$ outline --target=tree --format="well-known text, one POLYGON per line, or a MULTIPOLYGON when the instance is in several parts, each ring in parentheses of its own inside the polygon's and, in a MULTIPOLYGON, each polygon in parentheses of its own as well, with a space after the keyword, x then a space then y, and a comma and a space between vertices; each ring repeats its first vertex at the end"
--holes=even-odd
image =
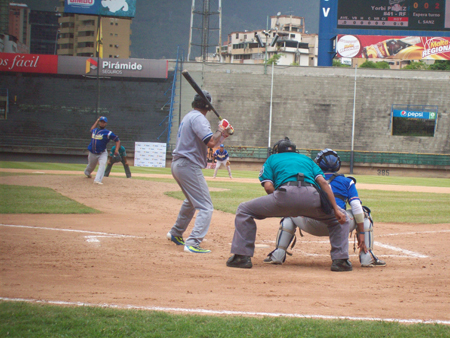
POLYGON ((271 58, 267 60, 266 64, 269 65, 275 64, 276 65, 281 57, 285 55, 281 53, 279 54, 274 54, 271 58))
POLYGON ((450 70, 450 61, 448 60, 436 60, 434 64, 430 65, 428 68, 431 70, 450 70))
POLYGON ((358 67, 360 68, 377 68, 376 63, 372 61, 367 60, 358 67))
POLYGON ((403 69, 412 70, 426 70, 430 67, 421 60, 420 60, 416 62, 412 62, 408 65, 404 67, 403 68, 403 69))
POLYGON ((335 67, 351 67, 348 65, 342 64, 340 60, 334 59, 333 60, 332 66, 335 67))

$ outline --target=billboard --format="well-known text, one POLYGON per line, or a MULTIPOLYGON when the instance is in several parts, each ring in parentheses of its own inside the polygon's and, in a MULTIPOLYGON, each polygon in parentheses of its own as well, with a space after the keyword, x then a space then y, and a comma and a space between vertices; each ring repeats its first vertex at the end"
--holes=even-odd
POLYGON ((392 112, 393 113, 393 117, 410 118, 435 120, 436 118, 437 113, 436 112, 422 111, 415 111, 405 110, 393 109, 392 112))
POLYGON ((0 53, 0 71, 18 72, 33 73, 39 73, 56 74, 58 70, 58 57, 55 55, 25 54, 6 53, 0 53))
POLYGON ((97 68, 99 76, 104 77, 121 77, 144 78, 159 78, 168 79, 168 60, 133 59, 126 59, 108 58, 100 59, 87 57, 82 57, 60 56, 58 63, 58 74, 76 75, 93 76, 97 76, 97 68))
POLYGON ((125 17, 134 17, 136 10, 136 0, 64 0, 64 12, 67 13, 81 14, 92 15, 104 16, 125 17))
POLYGON ((450 31, 450 0, 372 0, 368 1, 354 0, 339 0, 338 4, 337 19, 337 28, 385 29, 422 30, 443 31, 450 31))
POLYGON ((351 35, 338 35, 337 39, 336 50, 338 57, 353 58, 362 58, 371 59, 369 58, 416 60, 426 59, 441 60, 450 60, 450 37, 428 37, 406 36, 351 35))
POLYGON ((166 165, 166 143, 144 142, 135 142, 134 166, 149 167, 159 167, 164 168, 166 165))

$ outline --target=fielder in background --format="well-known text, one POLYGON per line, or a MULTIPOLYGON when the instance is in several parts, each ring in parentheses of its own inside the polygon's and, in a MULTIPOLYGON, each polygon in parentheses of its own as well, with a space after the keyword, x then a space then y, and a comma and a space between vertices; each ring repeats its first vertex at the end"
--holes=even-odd
MULTIPOLYGON (((346 177, 338 172, 341 166, 341 160, 337 153, 331 149, 327 148, 318 153, 314 161, 323 170, 326 180, 329 183, 334 194, 337 205, 342 209, 346 211, 351 222, 349 229, 350 233, 356 230, 356 235, 360 251, 359 258, 362 267, 386 266, 385 262, 377 258, 373 252, 373 223, 370 209, 362 205, 355 185, 357 180, 352 177, 346 177), (346 209, 347 202, 351 207, 351 211, 346 209)), ((281 220, 279 229, 276 240, 276 249, 270 253, 263 262, 273 264, 281 264, 285 262, 287 250, 294 239, 291 249, 296 244, 295 234, 298 226, 300 233, 303 231, 315 236, 329 236, 327 224, 310 218, 300 216, 293 218, 288 217, 281 220)))
POLYGON ((104 176, 108 155, 106 149, 107 144, 111 140, 116 143, 116 150, 114 155, 119 155, 117 149, 120 149, 120 138, 112 132, 106 129, 107 122, 108 122, 107 118, 102 116, 96 120, 90 130, 91 134, 91 141, 88 147, 89 152, 88 159, 88 164, 84 172, 87 177, 91 179, 91 175, 98 163, 99 165, 94 182, 94 184, 103 184, 102 180, 104 176))
POLYGON ((254 254, 256 234, 256 224, 255 219, 264 219, 270 217, 291 217, 304 216, 324 222, 328 228, 331 247, 332 271, 352 271, 352 266, 349 260, 348 239, 350 220, 345 212, 337 205, 332 192, 319 166, 310 158, 296 152, 296 146, 287 137, 275 144, 269 157, 264 164, 259 175, 259 179, 265 190, 267 195, 240 204, 236 212, 235 225, 235 231, 231 247, 232 255, 226 263, 228 267, 243 268, 252 268, 251 258, 254 254))
POLYGON ((206 118, 206 114, 210 109, 211 96, 205 89, 203 92, 209 101, 205 101, 200 95, 196 94, 192 103, 193 110, 188 113, 183 119, 178 130, 176 146, 174 150, 171 168, 172 174, 183 192, 186 198, 183 202, 175 224, 167 234, 167 239, 178 245, 184 245, 184 251, 192 253, 209 253, 210 250, 201 248, 200 245, 208 231, 213 213, 213 206, 208 187, 202 171, 207 165, 207 156, 208 148, 214 148, 235 131, 226 119, 220 121, 217 131, 213 133, 209 122, 206 118), (184 242, 183 235, 197 210, 198 212, 192 232, 184 242))
POLYGON ((216 178, 217 172, 221 165, 224 165, 227 169, 229 174, 229 178, 232 179, 229 157, 228 151, 224 149, 224 145, 222 144, 221 143, 219 149, 216 150, 214 154, 214 159, 216 160, 216 164, 214 172, 213 178, 216 178))
POLYGON ((115 152, 116 146, 113 146, 108 157, 108 161, 104 176, 109 177, 110 172, 114 163, 121 162, 123 165, 125 173, 127 178, 131 178, 131 173, 128 162, 127 161, 126 154, 126 150, 124 146, 121 146, 119 150, 119 156, 115 156, 115 152))

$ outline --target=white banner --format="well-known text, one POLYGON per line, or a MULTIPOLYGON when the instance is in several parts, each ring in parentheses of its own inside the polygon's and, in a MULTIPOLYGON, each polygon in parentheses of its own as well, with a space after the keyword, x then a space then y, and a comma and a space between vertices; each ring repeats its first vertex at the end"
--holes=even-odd
POLYGON ((142 142, 135 142, 135 149, 134 166, 149 167, 159 167, 164 168, 166 165, 166 143, 142 142))

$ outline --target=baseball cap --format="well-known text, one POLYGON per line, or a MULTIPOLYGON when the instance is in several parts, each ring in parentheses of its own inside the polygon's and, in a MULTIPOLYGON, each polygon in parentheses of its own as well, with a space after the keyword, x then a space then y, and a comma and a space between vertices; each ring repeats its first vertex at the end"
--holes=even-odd
POLYGON ((99 121, 103 121, 107 123, 108 121, 106 117, 103 116, 99 118, 99 121))
POLYGON ((220 147, 224 147, 224 145, 222 144, 220 144, 220 147))

